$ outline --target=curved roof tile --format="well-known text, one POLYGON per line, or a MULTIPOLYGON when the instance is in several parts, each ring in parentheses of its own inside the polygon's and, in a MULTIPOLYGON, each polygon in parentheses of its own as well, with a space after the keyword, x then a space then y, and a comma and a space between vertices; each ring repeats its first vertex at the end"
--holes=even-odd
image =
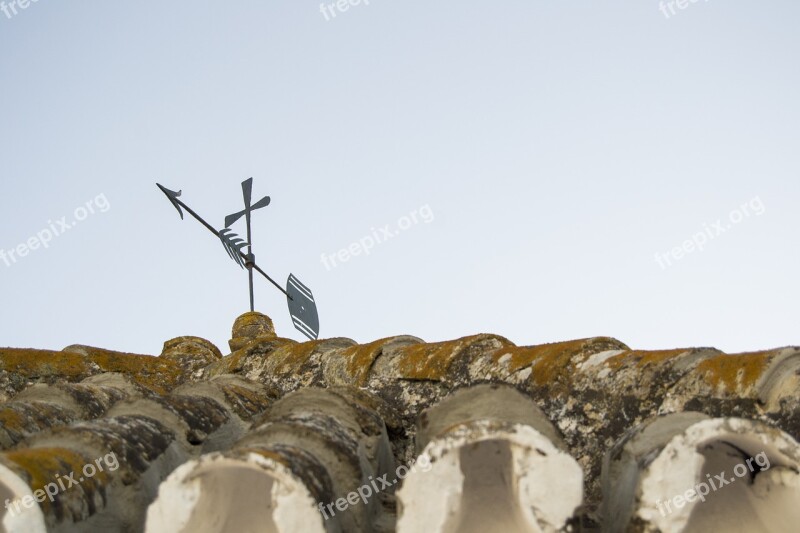
MULTIPOLYGON (((522 461, 508 471, 531 484, 521 510, 547 491, 525 469, 557 469, 569 462, 538 461, 536 441, 555 443, 582 468, 583 504, 570 520, 564 521, 565 508, 552 507, 560 522, 601 528, 604 523, 602 504, 617 506, 631 517, 666 523, 636 505, 624 483, 601 484, 604 455, 607 468, 623 468, 619 453, 651 421, 669 413, 690 421, 742 419, 758 427, 777 426, 785 433, 784 448, 800 437, 800 348, 792 347, 742 354, 727 354, 709 347, 648 351, 632 349, 612 337, 598 337, 522 347, 500 336, 485 333, 432 344, 406 334, 361 344, 345 338, 300 342, 278 337, 268 316, 247 312, 234 323, 229 354, 223 355, 213 344, 199 337, 177 337, 166 342, 161 357, 118 352, 75 344, 61 351, 0 348, 0 495, 7 494, 15 510, 21 501, 36 503, 19 514, 6 509, 1 521, 9 530, 91 531, 100 524, 132 531, 166 531, 178 526, 169 513, 194 490, 217 492, 241 475, 258 487, 274 487, 285 496, 264 500, 259 516, 281 530, 292 525, 318 531, 391 531, 398 525, 395 488, 404 486, 401 471, 417 459, 425 442, 437 441, 437 453, 447 455, 451 442, 462 459, 447 459, 446 476, 435 483, 464 483, 464 494, 505 494, 503 487, 485 488, 497 477, 479 459, 494 449, 522 461), (34 493, 57 477, 113 452, 121 467, 41 502, 34 502, 34 493), (378 476, 397 479, 382 491, 374 484, 368 497, 357 492, 378 476), (433 436, 420 416, 425 412, 442 414, 433 436), (458 464, 465 468, 462 481, 457 477, 458 464), (199 489, 193 484, 197 476, 204 476, 199 489), (535 410, 519 410, 528 401, 535 410)), ((251 518, 243 502, 251 502, 252 491, 242 490, 225 500, 241 525, 251 518)), ((418 498, 405 492, 407 505, 433 515, 446 500, 418 498)), ((202 507, 187 505, 181 512, 189 525, 208 521, 202 507)), ((789 517, 793 511, 770 499, 763 504, 789 517)), ((428 487, 424 472, 416 471, 412 486, 428 487)), ((513 523, 529 523, 530 515, 513 523)), ((650 479, 643 470, 637 479, 650 479)))

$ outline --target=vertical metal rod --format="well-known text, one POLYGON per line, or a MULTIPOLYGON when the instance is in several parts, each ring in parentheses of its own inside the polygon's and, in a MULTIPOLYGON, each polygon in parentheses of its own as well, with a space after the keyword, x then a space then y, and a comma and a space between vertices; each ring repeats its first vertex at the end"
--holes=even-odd
POLYGON ((252 249, 251 222, 250 202, 246 200, 246 223, 247 231, 248 253, 248 260, 246 264, 248 271, 249 285, 250 307, 252 313, 254 310, 254 294, 253 271, 253 266, 255 259, 252 249))
POLYGON ((253 271, 252 266, 248 267, 249 281, 250 306, 251 313, 254 310, 254 298, 253 271))

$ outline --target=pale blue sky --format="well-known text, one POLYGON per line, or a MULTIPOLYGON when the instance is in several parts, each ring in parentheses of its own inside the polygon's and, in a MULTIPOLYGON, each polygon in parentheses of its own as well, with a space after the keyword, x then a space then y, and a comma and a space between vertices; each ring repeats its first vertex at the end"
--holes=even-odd
MULTIPOLYGON (((763 2, 700 1, 666 19, 657 1, 474 1, 370 0, 326 21, 316 1, 37 2, 9 18, 0 12, 0 249, 9 251, 100 195, 111 205, 8 266, 0 260, 0 345, 57 349, 76 343, 157 355, 164 340, 181 335, 204 336, 226 351, 233 319, 247 309, 246 278, 210 234, 192 220, 181 221, 154 183, 185 191, 182 199, 217 226, 241 204, 240 181, 253 176, 255 196, 271 195, 272 205, 254 215, 254 244, 259 263, 279 281, 292 272, 315 292, 324 337, 345 336, 363 342, 406 332, 433 341, 482 332, 500 333, 521 346, 607 334, 640 349, 711 345, 730 352, 798 344, 800 156, 800 72, 798 68, 800 4, 788 0, 763 2), (426 205, 436 217, 330 270, 320 259, 426 205), (656 259, 752 200, 762 207, 705 244, 663 269, 656 259)), ((262 281, 255 292, 257 309, 272 316, 279 334, 302 340, 291 324, 283 295, 262 281)))

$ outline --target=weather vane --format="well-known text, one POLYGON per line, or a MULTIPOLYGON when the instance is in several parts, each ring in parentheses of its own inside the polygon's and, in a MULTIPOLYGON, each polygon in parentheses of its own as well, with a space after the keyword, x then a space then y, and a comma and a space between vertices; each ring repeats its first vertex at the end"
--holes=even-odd
POLYGON ((184 218, 182 208, 220 239, 228 255, 241 267, 248 269, 249 285, 250 311, 254 311, 253 270, 257 271, 287 296, 289 311, 296 329, 312 340, 317 339, 319 334, 319 322, 316 304, 311 291, 292 274, 287 278, 286 290, 282 287, 260 268, 256 263, 252 245, 251 214, 256 210, 269 206, 270 197, 266 196, 254 204, 251 204, 253 179, 250 178, 241 183, 245 209, 225 217, 225 228, 218 231, 178 198, 183 191, 174 192, 157 183, 158 186, 178 211, 182 219, 184 218), (247 241, 243 240, 229 228, 243 216, 245 216, 247 241), (246 247, 247 253, 241 251, 246 247))

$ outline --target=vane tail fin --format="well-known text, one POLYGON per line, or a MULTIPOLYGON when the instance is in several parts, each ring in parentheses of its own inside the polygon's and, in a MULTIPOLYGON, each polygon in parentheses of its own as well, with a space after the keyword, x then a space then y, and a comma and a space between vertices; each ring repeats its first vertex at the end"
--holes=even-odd
POLYGON ((287 287, 286 289, 289 309, 295 328, 307 337, 312 340, 318 339, 319 333, 319 319, 316 304, 311 290, 292 274, 290 274, 287 280, 287 287))

